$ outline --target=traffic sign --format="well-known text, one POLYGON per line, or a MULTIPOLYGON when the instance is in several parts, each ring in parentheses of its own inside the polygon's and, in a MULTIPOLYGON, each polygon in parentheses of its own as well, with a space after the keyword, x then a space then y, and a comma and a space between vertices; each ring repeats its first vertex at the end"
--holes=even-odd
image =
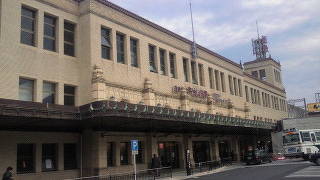
POLYGON ((134 151, 138 151, 139 146, 138 145, 138 140, 131 140, 131 150, 134 151))

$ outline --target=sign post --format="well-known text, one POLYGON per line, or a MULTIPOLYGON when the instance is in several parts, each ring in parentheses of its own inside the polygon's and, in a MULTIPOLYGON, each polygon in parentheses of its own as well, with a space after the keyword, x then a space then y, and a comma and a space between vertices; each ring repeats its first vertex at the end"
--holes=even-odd
POLYGON ((136 156, 138 153, 139 148, 138 144, 138 140, 131 140, 131 148, 133 157, 134 173, 134 180, 137 180, 136 171, 137 171, 136 168, 136 156))

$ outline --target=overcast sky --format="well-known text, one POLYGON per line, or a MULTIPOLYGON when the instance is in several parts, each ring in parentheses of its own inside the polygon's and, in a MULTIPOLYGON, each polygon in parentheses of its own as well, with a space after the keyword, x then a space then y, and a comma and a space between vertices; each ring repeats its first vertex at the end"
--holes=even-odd
MULTIPOLYGON (((260 34, 267 35, 269 49, 272 57, 280 62, 282 66, 282 72, 284 84, 287 92, 287 99, 307 97, 307 102, 314 102, 314 92, 320 92, 320 0, 215 0, 192 0, 193 10, 195 25, 195 35, 197 43, 202 45, 238 63, 242 58, 242 62, 253 60, 251 45, 251 39, 257 37, 255 21, 258 20, 259 24, 260 34)), ((188 0, 109 0, 112 2, 172 31, 190 39, 192 38, 188 0)))

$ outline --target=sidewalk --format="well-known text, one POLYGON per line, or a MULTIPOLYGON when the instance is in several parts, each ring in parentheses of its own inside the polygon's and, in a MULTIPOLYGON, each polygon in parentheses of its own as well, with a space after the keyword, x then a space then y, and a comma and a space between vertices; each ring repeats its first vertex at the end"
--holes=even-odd
POLYGON ((229 166, 226 166, 212 170, 213 171, 208 171, 194 174, 189 176, 186 175, 186 171, 184 170, 179 171, 175 172, 173 172, 172 177, 173 178, 167 177, 169 178, 161 178, 161 180, 182 180, 186 179, 193 178, 206 175, 222 172, 226 171, 243 167, 243 163, 236 163, 229 166))

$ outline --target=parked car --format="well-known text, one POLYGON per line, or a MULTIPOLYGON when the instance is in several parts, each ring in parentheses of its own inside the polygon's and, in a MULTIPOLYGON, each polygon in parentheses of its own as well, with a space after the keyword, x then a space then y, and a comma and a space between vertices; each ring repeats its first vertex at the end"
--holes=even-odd
POLYGON ((275 154, 273 156, 273 160, 284 160, 285 158, 284 154, 280 153, 275 154))
POLYGON ((311 155, 309 160, 319 166, 320 166, 320 153, 315 153, 311 155))
POLYGON ((272 155, 269 153, 262 150, 251 150, 253 151, 248 151, 245 156, 246 162, 247 165, 254 164, 259 164, 267 162, 272 162, 272 155))

